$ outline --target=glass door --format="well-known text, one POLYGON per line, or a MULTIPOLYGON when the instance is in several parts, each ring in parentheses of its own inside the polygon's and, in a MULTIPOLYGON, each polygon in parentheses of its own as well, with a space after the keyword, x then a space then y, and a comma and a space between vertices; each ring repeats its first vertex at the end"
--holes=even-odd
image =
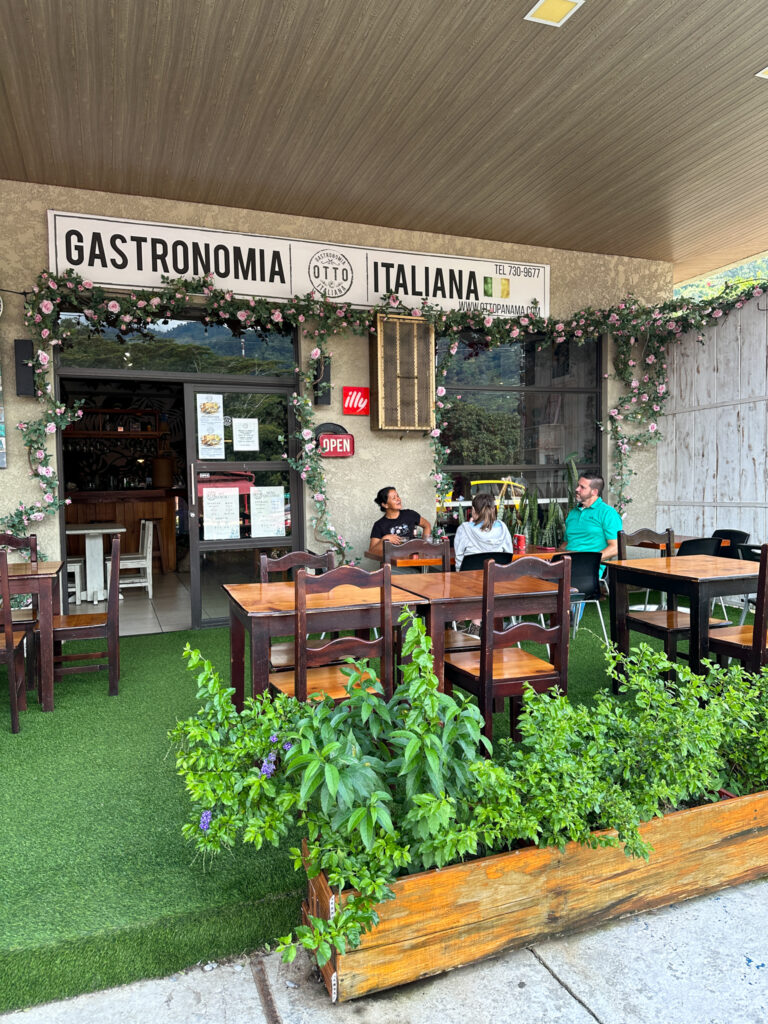
POLYGON ((228 622, 228 601, 221 584, 252 582, 259 580, 258 558, 262 550, 278 555, 302 546, 300 481, 284 460, 285 443, 277 438, 290 436, 292 424, 288 390, 229 385, 185 383, 185 403, 192 628, 228 622))

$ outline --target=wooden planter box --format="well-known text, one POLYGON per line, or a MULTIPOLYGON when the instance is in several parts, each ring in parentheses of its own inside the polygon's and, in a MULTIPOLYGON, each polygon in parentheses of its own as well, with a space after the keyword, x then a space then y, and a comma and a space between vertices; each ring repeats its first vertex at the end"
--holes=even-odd
MULTIPOLYGON (((333 1001, 344 1001, 458 967, 505 950, 570 931, 591 927, 615 918, 674 903, 768 874, 768 795, 767 791, 673 813, 643 825, 641 834, 654 848, 649 862, 627 857, 621 849, 592 849, 570 842, 562 853, 555 848, 527 848, 402 878, 392 885, 397 897, 379 907, 380 923, 363 938, 359 948, 335 957, 321 970, 333 1001)), ((311 880, 303 912, 328 919, 334 914, 335 897, 323 875, 311 880)))

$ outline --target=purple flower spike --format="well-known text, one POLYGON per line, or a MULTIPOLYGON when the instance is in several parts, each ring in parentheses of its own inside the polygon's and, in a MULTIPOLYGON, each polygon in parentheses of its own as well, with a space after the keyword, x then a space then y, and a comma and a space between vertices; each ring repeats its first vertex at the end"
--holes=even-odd
POLYGON ((199 825, 200 830, 206 832, 209 830, 212 817, 212 812, 209 810, 204 810, 201 815, 199 825))
POLYGON ((292 747, 292 743, 288 742, 287 742, 283 744, 283 750, 285 751, 289 751, 292 747))
POLYGON ((277 743, 279 738, 277 734, 273 734, 269 737, 269 741, 272 743, 277 743))

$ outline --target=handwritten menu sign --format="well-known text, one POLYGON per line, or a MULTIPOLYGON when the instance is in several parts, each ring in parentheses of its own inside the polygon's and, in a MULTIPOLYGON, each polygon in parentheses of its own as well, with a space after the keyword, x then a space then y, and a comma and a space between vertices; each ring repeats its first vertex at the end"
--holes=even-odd
POLYGON ((239 539, 240 535, 239 516, 239 493, 237 488, 219 487, 208 487, 202 486, 203 540, 239 539))
POLYGON ((232 418, 233 444, 233 450, 244 451, 259 451, 259 426, 258 419, 252 418, 232 418))
POLYGON ((212 394, 196 393, 197 417, 198 458, 205 460, 220 459, 225 459, 224 435, 223 394, 212 394))
POLYGON ((251 537, 285 536, 285 493, 283 488, 278 486, 250 487, 251 517, 251 537))

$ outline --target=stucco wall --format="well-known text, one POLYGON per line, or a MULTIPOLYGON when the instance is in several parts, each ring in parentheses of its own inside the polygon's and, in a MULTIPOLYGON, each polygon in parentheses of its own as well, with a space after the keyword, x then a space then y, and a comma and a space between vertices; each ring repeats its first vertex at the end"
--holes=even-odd
MULTIPOLYGON (((457 237, 295 217, 260 212, 5 181, 0 181, 0 208, 4 229, 0 238, 0 288, 21 291, 30 289, 38 273, 48 266, 47 209, 56 209, 101 215, 397 249, 547 263, 551 266, 551 314, 563 317, 585 306, 599 307, 612 304, 631 291, 642 301, 653 302, 672 295, 672 267, 666 263, 457 237)), ((376 510, 371 499, 378 487, 389 482, 398 487, 406 502, 429 518, 434 499, 428 480, 431 453, 423 437, 372 433, 365 418, 347 418, 345 424, 356 435, 356 456, 328 462, 329 500, 335 527, 352 541, 358 554, 364 550, 376 510)), ((20 419, 36 415, 36 402, 16 398, 13 368, 13 338, 25 336, 22 297, 5 294, 6 312, 0 320, 0 343, 7 422, 12 425, 20 419)), ((341 383, 368 385, 368 354, 366 341, 353 334, 334 340, 332 405, 316 410, 323 420, 341 421, 341 383)), ((18 432, 11 430, 8 440, 8 469, 1 473, 0 514, 23 500, 38 498, 34 487, 27 477, 26 461, 18 432)), ((54 522, 45 522, 38 532, 47 551, 53 555, 59 550, 58 531, 54 522)), ((302 341, 302 357, 311 341, 302 341)))

